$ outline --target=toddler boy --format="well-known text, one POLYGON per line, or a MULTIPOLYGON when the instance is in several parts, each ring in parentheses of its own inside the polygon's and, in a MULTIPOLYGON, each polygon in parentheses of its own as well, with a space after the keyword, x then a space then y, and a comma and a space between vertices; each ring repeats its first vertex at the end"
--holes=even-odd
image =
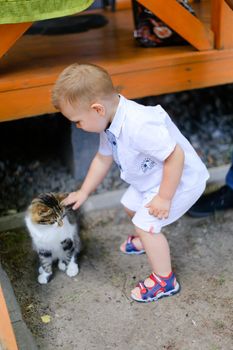
POLYGON ((67 118, 75 123, 77 127, 89 132, 95 132, 100 134, 100 142, 98 151, 93 160, 83 183, 80 189, 71 193, 64 201, 65 205, 73 205, 73 210, 78 209, 101 182, 108 172, 114 159, 119 168, 121 178, 130 185, 122 199, 122 203, 133 222, 135 234, 129 237, 120 247, 121 251, 126 254, 139 254, 146 253, 152 271, 151 275, 133 289, 130 295, 135 301, 148 302, 177 293, 180 287, 172 270, 169 246, 166 238, 161 231, 163 227, 177 220, 194 204, 204 191, 209 174, 206 168, 188 141, 181 133, 161 106, 147 107, 127 99, 117 93, 114 88, 109 74, 103 69, 97 66, 89 64, 73 64, 65 69, 57 79, 52 94, 53 105, 67 118))

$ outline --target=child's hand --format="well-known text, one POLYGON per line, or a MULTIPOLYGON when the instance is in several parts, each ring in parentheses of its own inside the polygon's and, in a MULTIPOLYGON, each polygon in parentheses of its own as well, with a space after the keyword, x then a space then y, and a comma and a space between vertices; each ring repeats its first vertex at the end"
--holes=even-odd
POLYGON ((67 206, 73 204, 72 209, 75 210, 79 208, 86 200, 88 197, 88 195, 84 192, 81 190, 79 190, 75 192, 71 192, 62 202, 63 205, 67 206))
POLYGON ((158 195, 157 195, 144 207, 149 208, 149 210, 148 210, 150 215, 153 215, 159 219, 164 219, 168 218, 169 213, 171 204, 171 200, 166 199, 162 198, 158 195))

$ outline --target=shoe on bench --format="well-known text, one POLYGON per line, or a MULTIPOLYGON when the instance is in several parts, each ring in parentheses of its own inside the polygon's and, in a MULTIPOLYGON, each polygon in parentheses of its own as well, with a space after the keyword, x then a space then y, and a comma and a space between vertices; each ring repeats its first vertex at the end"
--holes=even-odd
POLYGON ((189 209, 188 214, 193 217, 205 217, 215 213, 217 211, 233 208, 233 189, 226 185, 213 192, 206 195, 201 196, 197 202, 189 209))

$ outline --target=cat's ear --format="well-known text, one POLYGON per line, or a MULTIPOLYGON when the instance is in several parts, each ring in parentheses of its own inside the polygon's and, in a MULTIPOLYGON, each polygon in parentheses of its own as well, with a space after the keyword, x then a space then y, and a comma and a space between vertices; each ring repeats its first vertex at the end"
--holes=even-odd
POLYGON ((30 208, 31 214, 37 216, 37 214, 40 218, 43 217, 50 215, 52 213, 52 209, 48 207, 48 206, 41 203, 33 203, 32 201, 32 204, 30 208))
POLYGON ((52 209, 40 203, 36 203, 38 204, 31 205, 29 208, 31 219, 34 223, 39 223, 42 221, 46 220, 52 213, 52 209))
POLYGON ((67 197, 69 193, 64 193, 66 192, 62 193, 58 193, 56 194, 56 198, 57 198, 59 202, 61 202, 67 197))

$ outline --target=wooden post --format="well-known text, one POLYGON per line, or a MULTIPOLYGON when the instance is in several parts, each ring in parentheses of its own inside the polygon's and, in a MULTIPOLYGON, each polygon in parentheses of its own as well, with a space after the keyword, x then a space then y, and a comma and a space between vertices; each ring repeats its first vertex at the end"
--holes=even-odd
POLYGON ((205 27, 203 23, 197 18, 190 13, 180 4, 175 0, 166 0, 166 2, 163 0, 138 0, 141 4, 147 8, 156 15, 170 27, 186 40, 198 50, 209 50, 213 49, 213 44, 214 40, 212 31, 205 27))
POLYGON ((5 24, 0 24, 0 39, 1 37, 0 46, 0 58, 2 57, 17 40, 17 39, 21 37, 24 32, 30 27, 32 23, 30 22, 26 22, 28 23, 5 24))
POLYGON ((233 12, 230 6, 230 3, 227 4, 224 0, 212 0, 211 23, 212 29, 215 35, 215 48, 223 50, 224 49, 229 49, 233 48, 233 12))

